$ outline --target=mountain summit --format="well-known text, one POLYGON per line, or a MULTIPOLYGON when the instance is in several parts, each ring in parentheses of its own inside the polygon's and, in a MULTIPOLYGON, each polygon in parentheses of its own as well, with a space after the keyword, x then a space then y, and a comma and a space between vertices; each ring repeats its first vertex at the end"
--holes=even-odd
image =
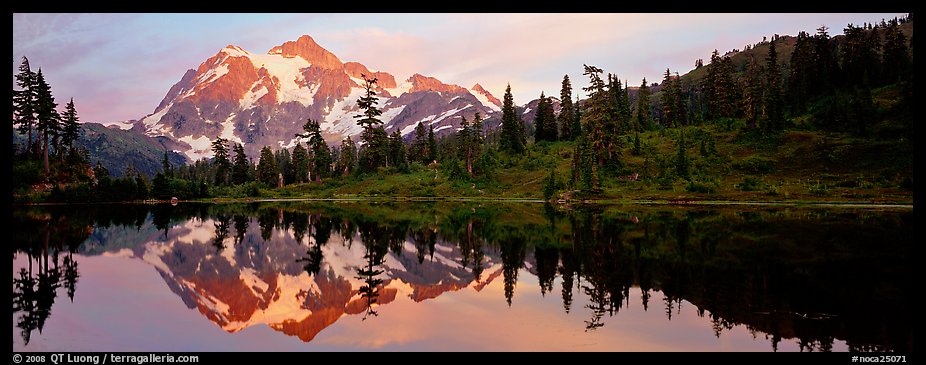
POLYGON ((248 155, 255 157, 262 146, 270 146, 275 149, 295 146, 294 134, 302 132, 301 128, 307 118, 319 120, 325 140, 336 146, 344 137, 358 135, 360 130, 352 116, 358 114, 357 100, 362 94, 362 74, 378 78, 379 107, 383 110, 381 119, 389 133, 397 129, 407 136, 419 122, 433 126, 436 133, 448 133, 459 126, 460 117, 471 118, 478 110, 485 119, 494 119, 501 106, 499 100, 478 84, 469 89, 416 73, 398 84, 391 73, 373 70, 357 62, 344 62, 335 55, 322 47, 310 36, 306 35, 272 48, 265 54, 252 53, 234 45, 228 45, 194 69, 188 70, 170 90, 152 113, 137 121, 132 129, 152 137, 165 137, 175 142, 171 147, 193 160, 212 156, 210 142, 219 137, 243 144, 248 155))

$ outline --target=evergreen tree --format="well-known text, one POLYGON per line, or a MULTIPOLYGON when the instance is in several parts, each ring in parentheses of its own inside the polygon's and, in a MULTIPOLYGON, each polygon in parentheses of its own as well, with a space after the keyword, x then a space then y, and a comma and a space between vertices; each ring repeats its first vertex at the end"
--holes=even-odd
POLYGON ((882 63, 882 74, 885 82, 889 84, 904 81, 910 79, 909 71, 912 64, 910 60, 910 55, 906 38, 899 28, 897 20, 895 19, 890 21, 884 33, 884 39, 882 63))
POLYGON ((403 171, 407 170, 408 164, 406 153, 405 145, 400 131, 397 128, 390 136, 388 143, 389 149, 389 158, 392 162, 392 166, 396 167, 398 170, 403 171))
POLYGON ((591 150, 594 154, 594 159, 591 166, 592 172, 593 190, 598 190, 599 170, 606 162, 611 163, 617 159, 618 150, 617 139, 613 132, 609 130, 610 116, 609 101, 604 82, 599 75, 603 70, 594 66, 584 65, 585 69, 584 75, 588 76, 590 80, 590 85, 582 89, 588 92, 583 120, 583 136, 591 146, 591 150))
MULTIPOLYGON (((135 178, 135 190, 136 188, 135 195, 136 199, 148 199, 150 192, 148 183, 146 178, 140 173, 136 173, 135 178)), ((126 178, 131 178, 127 176, 126 178)))
POLYGON ((35 109, 37 121, 37 129, 41 135, 42 143, 42 153, 44 164, 44 168, 46 179, 50 174, 50 168, 48 158, 49 140, 54 138, 58 133, 60 129, 60 117, 56 109, 57 105, 52 94, 49 84, 46 82, 41 69, 39 69, 36 75, 35 87, 36 91, 36 100, 35 109))
POLYGON ((473 177, 472 168, 472 127, 468 120, 463 116, 460 124, 460 128, 454 135, 458 151, 458 158, 463 159, 466 170, 470 177, 473 177))
MULTIPOLYGON (((237 185, 246 184, 250 179, 250 171, 251 169, 250 162, 245 152, 243 145, 237 142, 234 147, 235 156, 234 159, 234 164, 232 167, 232 182, 237 185)), ((218 162, 218 152, 216 155, 218 162)), ((227 151, 225 154, 227 160, 227 151)), ((219 176, 218 172, 215 176, 219 176)), ((297 147, 300 147, 297 143, 297 147)))
POLYGON ((231 164, 229 160, 228 148, 227 146, 228 140, 220 137, 211 143, 212 150, 214 153, 214 159, 215 171, 214 184, 220 186, 228 184, 228 175, 231 168, 231 164))
POLYGON ((573 140, 578 138, 582 135, 581 118, 581 106, 579 98, 579 95, 576 95, 576 101, 574 104, 574 117, 571 123, 570 134, 573 140))
POLYGON ((353 141, 350 137, 345 137, 339 149, 340 151, 337 166, 338 173, 344 176, 348 176, 354 169, 357 162, 357 153, 355 145, 353 141))
POLYGON ((734 104, 735 98, 734 93, 737 88, 734 82, 733 76, 734 68, 731 57, 725 56, 721 57, 715 48, 712 54, 706 77, 702 81, 702 88, 707 104, 707 118, 713 120, 721 118, 729 118, 734 116, 734 104))
MULTIPOLYGON (((304 138, 308 138, 309 156, 310 163, 307 169, 308 173, 308 180, 320 181, 321 178, 326 177, 330 174, 330 166, 332 162, 331 152, 321 133, 319 123, 313 119, 309 118, 303 126, 304 134, 296 134, 296 137, 304 138)), ((375 108, 375 98, 372 106, 375 108)), ((375 82, 375 79, 371 81, 375 82)))
POLYGON ((514 104, 510 84, 506 88, 503 99, 502 118, 501 124, 502 128, 500 143, 501 149, 512 154, 522 154, 525 149, 525 139, 523 123, 517 113, 514 104))
POLYGON ((557 117, 559 133, 558 140, 573 140, 572 129, 572 124, 574 119, 574 108, 572 100, 572 87, 568 75, 564 75, 560 95, 561 106, 559 115, 557 117))
POLYGON ((171 164, 169 160, 168 152, 165 150, 163 155, 162 164, 162 171, 161 171, 164 175, 165 177, 173 179, 174 175, 174 171, 171 164))
POLYGON ((428 152, 427 156, 428 156, 426 163, 429 164, 437 159, 437 145, 432 124, 431 126, 430 124, 428 132, 428 140, 427 144, 428 148, 428 152))
POLYGON ((414 135, 412 144, 409 150, 409 154, 412 160, 426 164, 430 162, 428 159, 430 157, 430 153, 428 139, 428 131, 420 121, 414 130, 414 135))
POLYGON ((535 142, 544 141, 556 141, 557 131, 555 116, 551 100, 542 93, 539 100, 535 117, 535 142))
POLYGON ((21 64, 19 68, 19 72, 16 76, 16 85, 21 89, 13 91, 14 122, 17 126, 20 133, 28 135, 26 151, 34 151, 33 142, 33 132, 37 122, 35 113, 36 103, 36 74, 31 71, 28 59, 24 56, 21 64))
POLYGON ((69 148, 73 148, 73 142, 78 138, 80 129, 81 128, 74 103, 73 98, 66 104, 66 109, 62 119, 62 131, 61 136, 63 144, 69 148))
POLYGON ((794 49, 791 55, 788 95, 791 109, 793 114, 798 114, 803 113, 806 108, 806 102, 811 92, 814 73, 818 72, 818 66, 816 58, 814 40, 807 32, 802 31, 798 33, 794 49))
POLYGON ((309 161, 307 150, 303 147, 301 143, 296 143, 293 149, 292 158, 292 162, 294 178, 296 183, 303 183, 308 181, 309 161))
POLYGON ((748 128, 753 129, 757 127, 762 111, 763 84, 761 75, 761 71, 752 54, 750 54, 746 70, 743 75, 744 94, 743 101, 743 108, 747 126, 748 128))
POLYGON ((684 101, 682 97, 682 93, 681 82, 677 74, 673 76, 667 67, 665 77, 662 82, 662 97, 660 101, 662 105, 663 125, 668 128, 682 126, 686 124, 685 115, 684 101))
POLYGON ((268 145, 260 150, 260 159, 257 168, 257 180, 269 187, 276 187, 278 184, 279 172, 273 152, 268 145))
POLYGON ((776 41, 770 42, 768 55, 766 61, 766 68, 765 73, 766 79, 764 97, 764 118, 766 131, 779 131, 783 129, 782 101, 780 79, 780 71, 778 67, 777 58, 776 41))
POLYGON ((279 172, 283 175, 284 184, 291 184, 294 180, 294 173, 291 156, 287 148, 280 148, 274 155, 279 172))
POLYGON ((378 99, 375 95, 375 90, 377 78, 368 78, 363 74, 365 94, 358 101, 358 106, 364 112, 353 117, 358 119, 357 124, 363 128, 361 135, 361 141, 364 143, 359 153, 360 165, 366 171, 375 171, 377 167, 387 166, 388 144, 388 136, 383 128, 382 121, 378 118, 383 112, 376 106, 378 103, 378 99))
POLYGON ((826 26, 821 26, 814 37, 814 51, 815 59, 814 63, 817 71, 812 74, 812 82, 810 82, 810 86, 809 95, 815 96, 829 90, 836 85, 835 78, 839 69, 837 58, 837 54, 835 50, 835 46, 828 34, 826 26))
POLYGON ((843 79, 847 82, 846 86, 865 85, 871 85, 876 79, 877 73, 877 69, 880 65, 877 59, 877 50, 880 49, 880 43, 872 44, 872 38, 866 34, 865 29, 849 24, 844 30, 844 36, 843 41, 840 47, 841 60, 843 73, 843 79))
POLYGON ((312 168, 314 172, 314 178, 317 183, 323 178, 330 176, 331 172, 331 165, 333 160, 330 148, 322 138, 311 141, 312 168))
POLYGON ((633 155, 637 156, 642 155, 642 148, 639 133, 638 131, 635 135, 632 152, 633 155))
POLYGON ((636 120, 638 125, 642 128, 650 130, 654 129, 654 124, 653 126, 649 99, 650 95, 650 90, 645 77, 644 77, 638 92, 636 113, 637 111, 636 120))

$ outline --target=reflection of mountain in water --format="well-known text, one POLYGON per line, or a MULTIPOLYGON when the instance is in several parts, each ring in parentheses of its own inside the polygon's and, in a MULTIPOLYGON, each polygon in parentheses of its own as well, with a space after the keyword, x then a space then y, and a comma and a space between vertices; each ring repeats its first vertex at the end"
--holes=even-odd
MULTIPOLYGON (((633 296, 640 295, 644 308, 661 306, 669 321, 684 300, 697 306, 699 315, 710 317, 716 336, 737 325, 766 334, 774 349, 782 339, 798 339, 803 350, 830 350, 835 338, 846 341, 851 350, 912 350, 909 253, 912 242, 912 213, 831 213, 824 211, 769 212, 649 211, 630 213, 594 208, 565 212, 531 207, 433 206, 304 205, 277 204, 157 206, 124 214, 119 222, 99 211, 89 215, 99 222, 81 246, 81 253, 113 253, 140 258, 153 266, 183 302, 231 333, 260 323, 307 342, 344 315, 376 316, 376 308, 403 296, 419 302, 456 290, 479 290, 501 276, 508 305, 512 305, 521 269, 537 276, 543 295, 557 293, 562 299, 564 311, 587 313, 585 327, 590 331, 605 325, 605 318, 617 315, 633 296), (573 307, 572 298, 579 291, 590 300, 582 307, 573 307), (666 299, 660 304, 648 301, 652 291, 661 291, 666 299)), ((41 243, 28 242, 20 247, 33 247, 41 243)), ((14 286, 14 314, 18 309, 14 286)))

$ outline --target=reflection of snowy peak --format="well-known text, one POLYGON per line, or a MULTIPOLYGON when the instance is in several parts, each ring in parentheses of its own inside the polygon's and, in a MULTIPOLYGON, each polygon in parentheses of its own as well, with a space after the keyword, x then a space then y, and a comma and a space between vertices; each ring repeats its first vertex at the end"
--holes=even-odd
POLYGON ((444 83, 434 78, 416 74, 398 83, 393 75, 380 71, 374 71, 357 62, 344 62, 317 44, 312 37, 305 35, 296 40, 274 47, 266 54, 252 53, 233 45, 227 46, 201 64, 196 70, 190 69, 169 91, 153 113, 137 121, 133 129, 151 136, 166 136, 181 144, 181 152, 193 160, 212 155, 210 144, 212 140, 222 137, 244 145, 248 154, 254 156, 262 146, 291 147, 295 144, 294 134, 302 132, 301 128, 307 118, 318 119, 328 144, 336 144, 345 137, 359 134, 360 128, 353 117, 358 114, 357 100, 362 94, 362 75, 377 77, 379 105, 383 112, 381 118, 388 132, 398 129, 407 136, 419 122, 431 125, 438 131, 458 127, 461 115, 470 118, 478 111, 485 118, 492 118, 500 111, 501 102, 477 83, 470 89, 444 83))
MULTIPOLYGON (((164 231, 152 231, 149 224, 141 232, 148 232, 144 244, 109 254, 138 257, 155 267, 172 291, 178 295, 188 307, 195 309, 228 332, 235 332, 251 326, 263 324, 306 341, 313 339, 319 332, 345 315, 362 314, 366 309, 366 299, 360 296, 359 288, 365 284, 358 276, 358 269, 366 266, 365 247, 357 234, 349 243, 335 233, 321 249, 324 257, 318 275, 311 275, 303 270, 303 263, 299 261, 314 243, 310 235, 297 242, 291 229, 273 228, 270 241, 263 241, 257 219, 251 219, 241 242, 235 245, 236 230, 230 227, 220 249, 215 245, 216 219, 190 220, 169 229, 165 238, 164 231)), ((414 243, 410 238, 402 246, 401 252, 388 252, 378 267, 384 272, 377 277, 384 280, 376 305, 386 305, 395 300, 421 301, 437 297, 443 293, 471 287, 478 291, 502 271, 497 252, 486 252, 483 262, 484 271, 477 282, 472 271, 472 263, 464 268, 460 248, 449 243, 436 242, 433 254, 426 255, 421 263, 414 243)))

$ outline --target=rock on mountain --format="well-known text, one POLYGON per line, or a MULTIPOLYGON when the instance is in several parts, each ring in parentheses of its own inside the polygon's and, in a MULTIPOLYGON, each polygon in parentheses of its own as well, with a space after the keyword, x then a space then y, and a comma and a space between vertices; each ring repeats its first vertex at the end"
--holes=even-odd
POLYGON ((388 133, 399 129, 403 135, 409 134, 419 122, 433 126, 437 134, 448 133, 459 126, 460 117, 471 118, 478 110, 489 125, 500 116, 501 102, 477 83, 469 89, 456 85, 446 84, 435 78, 416 74, 400 82, 390 73, 370 69, 358 62, 343 62, 335 55, 318 45, 312 37, 305 35, 297 39, 272 48, 265 54, 252 53, 234 45, 227 46, 201 64, 196 70, 190 69, 167 93, 154 112, 135 122, 131 130, 153 137, 165 137, 178 143, 176 150, 193 160, 212 156, 210 142, 219 137, 243 144, 248 155, 255 157, 263 146, 291 148, 298 141, 294 138, 308 117, 320 121, 323 135, 330 145, 337 146, 344 137, 359 135, 360 129, 353 117, 359 113, 356 101, 363 94, 362 75, 373 76, 378 79, 379 106, 383 111, 381 118, 388 133))

